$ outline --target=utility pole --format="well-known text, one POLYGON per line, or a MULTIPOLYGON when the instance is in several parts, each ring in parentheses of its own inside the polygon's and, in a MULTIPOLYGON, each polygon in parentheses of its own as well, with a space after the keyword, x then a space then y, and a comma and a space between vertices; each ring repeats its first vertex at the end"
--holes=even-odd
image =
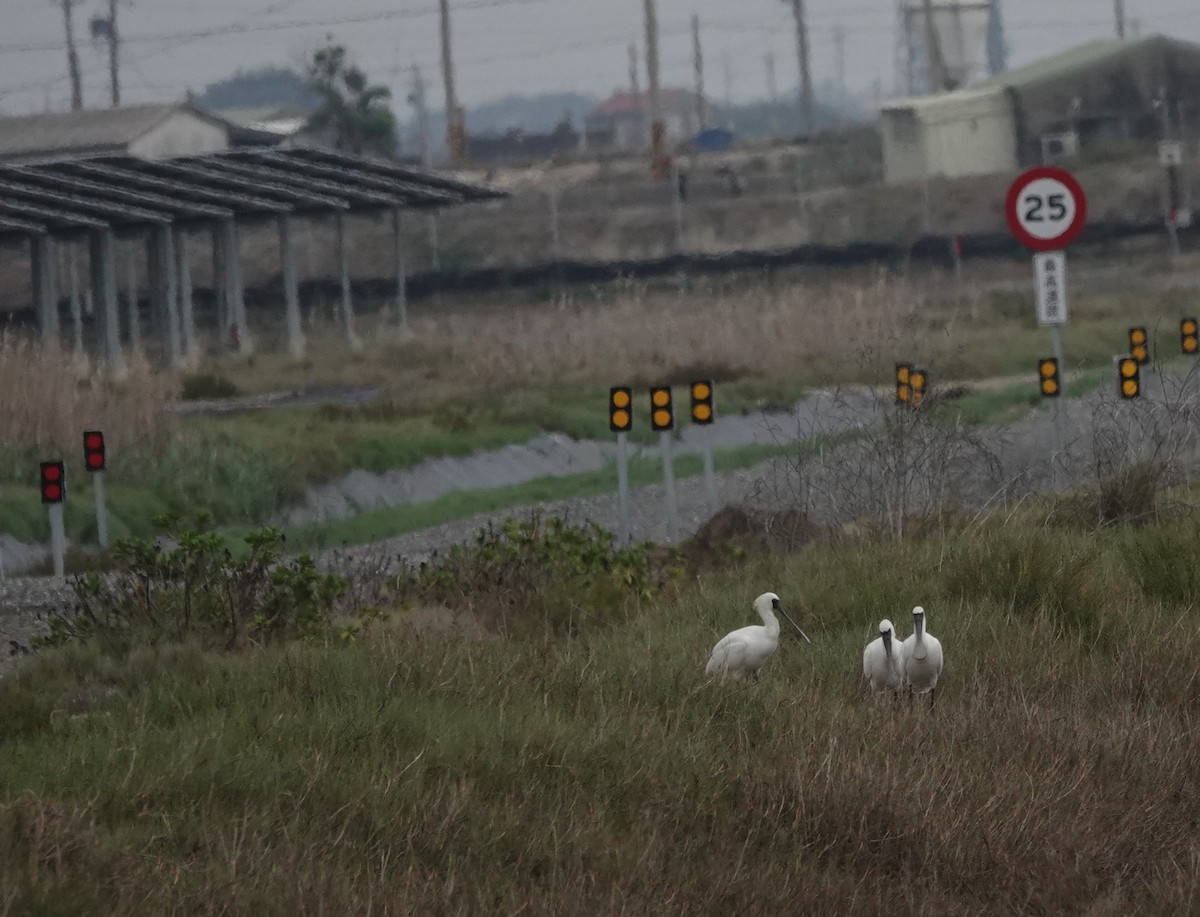
POLYGON ((645 113, 640 87, 638 50, 635 43, 631 43, 628 47, 629 63, 629 83, 631 96, 633 101, 636 123, 634 144, 639 147, 644 143, 646 134, 645 113))
POLYGON ((81 110, 83 106, 80 70, 73 29, 73 7, 79 0, 54 0, 63 10, 69 73, 72 95, 72 111, 81 110))
POLYGON ((733 107, 732 94, 733 75, 730 55, 727 49, 722 54, 724 85, 724 119, 726 128, 732 130, 732 111, 733 107))
POLYGON ((1001 0, 991 0, 987 36, 987 50, 989 73, 994 76, 1007 70, 1007 45, 1003 17, 1001 10, 1001 0))
POLYGON ((118 0, 107 0, 108 17, 94 16, 90 21, 90 32, 93 40, 103 39, 107 40, 109 47, 109 66, 111 90, 111 102, 113 108, 120 107, 119 59, 119 47, 120 43, 117 16, 118 0))
POLYGON ((440 0, 440 24, 445 103, 445 112, 447 124, 447 143, 451 162, 459 166, 465 158, 465 127, 455 91, 449 0, 440 0))
POLYGON ((839 125, 842 120, 842 110, 846 102, 847 92, 845 57, 846 33, 844 28, 840 25, 834 28, 833 38, 835 49, 835 71, 838 96, 837 101, 838 109, 837 118, 839 125))
POLYGON ((699 132, 705 130, 707 118, 706 105, 704 91, 704 74, 703 57, 700 30, 700 20, 698 14, 692 14, 693 55, 694 77, 697 113, 697 124, 699 132))
POLYGON ((768 95, 770 103, 769 129, 772 140, 776 139, 779 133, 778 112, 779 106, 774 51, 767 51, 765 55, 766 74, 768 95))
POLYGON ((930 87, 932 93, 939 93, 948 89, 946 72, 940 49, 934 13, 933 0, 924 0, 923 4, 924 12, 930 87))
POLYGON ((417 120, 418 140, 421 152, 421 160, 424 167, 431 168, 433 163, 432 150, 432 140, 429 122, 429 116, 425 83, 419 67, 415 65, 412 67, 413 81, 413 90, 408 99, 415 109, 417 120))
POLYGON ((655 0, 644 0, 647 70, 650 101, 650 116, 651 154, 656 174, 665 174, 667 151, 665 128, 662 116, 659 77, 658 29, 655 5, 655 0))
POLYGON ((1114 9, 1117 39, 1124 41, 1126 37, 1126 21, 1124 0, 1114 0, 1114 9))
POLYGON ((795 24, 797 49, 800 77, 800 99, 801 135, 807 137, 815 131, 813 90, 809 57, 809 43, 804 0, 791 0, 795 24))

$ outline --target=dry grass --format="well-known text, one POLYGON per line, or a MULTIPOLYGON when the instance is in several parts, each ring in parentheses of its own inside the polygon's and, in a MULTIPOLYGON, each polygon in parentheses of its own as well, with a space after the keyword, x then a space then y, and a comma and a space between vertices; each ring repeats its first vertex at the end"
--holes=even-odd
POLYGON ((154 443, 162 428, 164 407, 174 395, 175 384, 171 378, 135 365, 124 379, 113 383, 61 350, 42 346, 14 333, 0 334, 0 429, 6 446, 47 453, 52 451, 72 460, 81 450, 81 433, 87 429, 103 429, 109 448, 135 444, 142 448, 154 443))

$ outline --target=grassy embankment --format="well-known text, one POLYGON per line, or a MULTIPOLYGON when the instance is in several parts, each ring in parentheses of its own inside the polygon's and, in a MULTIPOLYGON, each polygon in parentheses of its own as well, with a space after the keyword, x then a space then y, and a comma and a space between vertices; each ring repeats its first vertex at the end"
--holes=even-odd
POLYGON ((107 655, 96 645, 58 650, 26 663, 0 690, 0 914, 635 913, 1187 913, 1200 875, 1197 710, 1195 522, 1090 530, 1066 527, 1044 503, 1000 522, 938 528, 910 541, 834 541, 793 556, 725 556, 655 602, 627 599, 570 635, 532 620, 517 637, 499 637, 460 617, 454 630, 411 630, 407 611, 348 645, 292 645, 225 655, 172 645, 107 655), (945 647, 947 664, 936 713, 867 699, 857 685, 861 648, 885 615, 907 634, 909 609, 919 602, 945 647), (702 678, 703 659, 719 635, 751 621, 750 600, 765 588, 778 591, 816 643, 787 639, 760 682, 721 687, 702 678))

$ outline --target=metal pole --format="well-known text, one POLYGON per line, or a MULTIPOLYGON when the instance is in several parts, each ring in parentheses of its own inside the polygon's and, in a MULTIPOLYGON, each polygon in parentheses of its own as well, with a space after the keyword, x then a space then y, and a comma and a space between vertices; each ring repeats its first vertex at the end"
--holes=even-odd
POLYGON ((67 267, 70 292, 70 307, 74 336, 74 352, 77 357, 82 356, 83 352, 82 307, 79 289, 78 265, 76 259, 76 249, 74 243, 69 243, 64 253, 67 260, 67 267))
POLYGON ((54 569, 54 576, 61 579, 65 574, 65 551, 66 543, 63 510, 63 503, 49 504, 48 510, 51 538, 51 547, 54 569))
POLYGON ((670 431, 660 431, 660 448, 662 455, 664 480, 670 537, 673 542, 679 540, 680 524, 677 503, 670 431))
POLYGON ((355 332, 355 320, 348 262, 348 254, 345 242, 345 217, 340 211, 336 216, 336 244, 340 271, 341 291, 341 308, 344 327, 348 343, 353 350, 361 350, 362 344, 355 332))
POLYGON ((1056 482, 1061 483, 1065 470, 1066 457, 1065 453, 1066 445, 1065 414, 1061 405, 1066 395, 1066 369, 1062 330, 1062 326, 1054 325, 1051 329, 1053 351, 1059 367, 1060 393, 1054 400, 1054 412, 1053 420, 1055 431, 1055 448, 1056 460, 1053 464, 1056 482))
POLYGON ((182 364, 182 353, 178 301, 178 282, 175 257, 174 232, 171 224, 165 224, 155 228, 155 244, 158 252, 157 259, 160 265, 162 289, 162 316, 161 329, 166 339, 164 349, 165 362, 173 368, 182 364))
POLYGON ((104 483, 104 471, 98 471, 93 474, 93 484, 95 495, 98 541, 100 549, 107 549, 109 545, 108 523, 104 483))
POLYGON ((109 372, 117 376, 125 373, 126 366, 120 338, 120 325, 117 301, 115 267, 115 253, 116 243, 113 231, 108 228, 92 231, 90 244, 92 284, 94 296, 101 308, 103 327, 104 350, 109 372))
POLYGON ((135 249, 130 249, 127 260, 127 305, 130 342, 136 352, 140 351, 141 345, 141 334, 140 317, 138 307, 138 289, 136 267, 135 249))
POLYGON ((655 0, 644 0, 644 11, 646 42, 646 53, 650 114, 651 123, 650 128, 651 152, 653 158, 656 162, 666 154, 666 140, 662 122, 659 63, 658 32, 655 0))
POLYGON ((684 250, 684 213, 679 180, 680 176, 677 162, 672 158, 670 178, 672 186, 672 201, 675 235, 675 254, 682 254, 684 250))
POLYGON ((178 286, 179 309, 181 329, 182 355, 185 360, 192 360, 196 355, 197 347, 193 292, 187 244, 188 238, 187 232, 180 228, 175 234, 173 256, 175 260, 178 286))
POLYGON ((814 102, 809 55, 809 43, 804 0, 792 0, 792 6, 795 23, 797 51, 800 76, 801 135, 807 137, 814 131, 814 102))
POLYGON ((706 427, 704 434, 703 459, 703 470, 710 517, 716 515, 719 509, 715 477, 715 467, 710 435, 706 427))
POLYGON ((279 216, 278 227, 283 276, 289 351, 292 357, 297 358, 303 357, 305 350, 305 342, 301 325, 297 275, 291 229, 291 215, 286 213, 279 216))
POLYGON ((402 225, 402 213, 401 208, 395 207, 392 213, 394 255, 394 264, 396 275, 396 296, 395 305, 397 322, 402 331, 407 331, 408 327, 407 304, 407 272, 401 233, 402 225))
POLYGON ((226 308, 231 325, 237 329, 237 351, 242 354, 249 354, 253 349, 247 321, 244 293, 244 285, 240 255, 239 233, 236 220, 230 218, 223 221, 227 297, 226 308))
POLYGON ((218 352, 226 352, 230 347, 229 327, 230 323, 230 311, 226 286, 226 267, 225 236, 222 226, 218 224, 212 227, 211 240, 213 264, 213 278, 212 287, 216 316, 218 352))
POLYGON ((617 435, 618 500, 619 504, 619 543, 621 547, 628 547, 632 542, 632 531, 630 513, 630 501, 628 467, 628 451, 627 434, 620 431, 617 435))
POLYGON ((53 241, 48 235, 40 234, 30 238, 30 264, 36 302, 40 336, 43 343, 49 345, 58 345, 58 300, 56 284, 53 241))

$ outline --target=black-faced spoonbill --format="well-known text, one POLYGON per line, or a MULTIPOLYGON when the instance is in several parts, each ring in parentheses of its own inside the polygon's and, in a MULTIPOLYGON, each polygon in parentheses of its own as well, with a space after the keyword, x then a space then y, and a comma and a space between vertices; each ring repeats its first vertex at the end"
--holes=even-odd
POLYGON ((921 694, 930 693, 930 708, 932 709, 936 699, 936 688, 943 666, 943 653, 940 641, 925 630, 925 610, 919 606, 913 609, 914 632, 902 644, 900 652, 900 670, 903 681, 909 686, 910 692, 921 694))
POLYGON ((707 675, 719 675, 724 679, 739 680, 749 675, 757 677, 762 667, 777 649, 780 635, 780 625, 775 612, 782 614, 807 643, 812 642, 804 632, 783 609, 778 596, 773 593, 764 593, 755 600, 754 607, 765 624, 745 627, 730 633, 716 644, 705 670, 707 675))
POLYGON ((901 684, 899 653, 899 647, 896 643, 894 628, 890 620, 885 619, 879 623, 880 636, 866 646, 863 653, 863 676, 873 691, 897 690, 901 684))

